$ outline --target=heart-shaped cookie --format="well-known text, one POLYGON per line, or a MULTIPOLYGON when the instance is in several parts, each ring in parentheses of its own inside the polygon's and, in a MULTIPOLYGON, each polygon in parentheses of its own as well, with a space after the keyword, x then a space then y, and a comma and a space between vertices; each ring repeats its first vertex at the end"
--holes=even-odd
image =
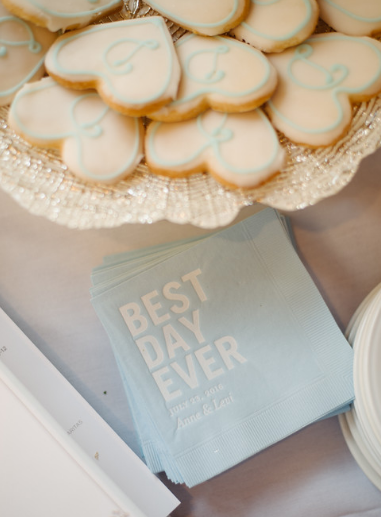
POLYGON ((242 23, 230 32, 238 39, 244 41, 265 52, 279 52, 291 46, 295 46, 303 41, 313 33, 318 21, 319 11, 316 0, 272 0, 268 1, 258 0, 251 0, 251 7, 248 15, 242 23))
POLYGON ((83 27, 105 15, 123 8, 123 0, 2 0, 3 4, 14 14, 43 27, 47 28, 53 32, 60 30, 65 30, 83 27))
POLYGON ((159 111, 149 114, 150 118, 161 121, 178 121, 195 116, 209 107, 218 111, 241 112, 253 109, 264 103, 274 92, 277 82, 277 73, 266 57, 259 51, 246 44, 232 38, 219 36, 209 37, 188 34, 176 42, 175 46, 182 72, 179 89, 176 100, 166 106, 159 111))
POLYGON ((337 33, 327 33, 313 36, 300 45, 277 54, 268 54, 269 58, 277 70, 279 82, 275 93, 268 103, 266 109, 275 127, 281 131, 292 141, 312 147, 331 145, 342 137, 352 120, 352 103, 367 100, 381 92, 381 43, 376 40, 365 37, 352 37, 337 33))
POLYGON ((199 34, 212 36, 224 33, 236 26, 246 17, 250 6, 250 0, 150 0, 146 0, 146 3, 165 17, 173 21, 182 27, 199 34))
POLYGON ((52 78, 44 78, 37 82, 25 85, 18 93, 12 103, 9 115, 9 125, 26 140, 34 145, 45 147, 54 147, 60 149, 63 160, 72 172, 84 179, 105 183, 113 183, 133 172, 143 155, 143 127, 140 119, 127 117, 110 109, 94 91, 76 91, 67 89, 59 85, 52 78))
POLYGON ((45 29, 33 25, 13 15, 0 3, 0 105, 6 105, 11 101, 18 90, 27 82, 32 80, 36 80, 42 77, 45 71, 44 64, 45 54, 50 46, 56 38, 56 35, 45 29))
POLYGON ((347 0, 319 0, 320 16, 325 22, 337 31, 350 35, 357 36, 369 36, 381 33, 381 2, 378 0, 347 0))
POLYGON ((97 25, 76 31, 70 32, 58 38, 49 51, 46 57, 45 65, 49 75, 65 86, 77 89, 94 88, 109 106, 125 114, 133 116, 141 116, 168 103, 175 98, 180 80, 180 67, 172 40, 163 18, 156 16, 97 25))
POLYGON ((208 172, 222 183, 232 187, 254 187, 265 181, 278 172, 285 164, 285 153, 279 142, 275 131, 260 108, 248 112, 229 114, 209 110, 195 118, 186 121, 169 123, 153 122, 148 127, 145 146, 147 163, 153 172, 174 177, 183 177, 198 172, 208 172))

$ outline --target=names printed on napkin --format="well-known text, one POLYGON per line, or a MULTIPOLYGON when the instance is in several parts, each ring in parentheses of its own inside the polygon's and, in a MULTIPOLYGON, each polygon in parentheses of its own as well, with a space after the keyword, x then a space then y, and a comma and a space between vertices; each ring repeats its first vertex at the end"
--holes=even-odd
POLYGON ((204 417, 207 417, 215 412, 225 408, 234 402, 233 395, 229 392, 227 396, 221 392, 226 389, 220 382, 219 384, 212 386, 201 393, 187 399, 169 408, 170 417, 177 417, 177 430, 185 427, 200 420, 204 417), (199 409, 192 411, 192 409, 196 404, 201 405, 201 409, 199 409))
POLYGON ((173 402, 169 409, 169 413, 172 417, 181 412, 185 416, 178 419, 178 430, 233 403, 232 393, 226 393, 222 383, 212 384, 201 392, 187 396, 187 392, 200 388, 200 384, 205 385, 205 379, 212 382, 248 360, 239 352, 239 344, 233 336, 227 335, 207 343, 202 331, 202 304, 208 300, 202 284, 202 269, 196 269, 180 277, 183 282, 171 281, 166 283, 160 293, 155 289, 141 296, 139 301, 130 302, 118 308, 134 341, 166 403, 173 402), (197 300, 197 309, 191 303, 192 298, 197 300), (196 404, 197 410, 189 412, 196 404), (159 339, 157 329, 161 331, 159 339), (171 306, 167 302, 174 302, 171 306))

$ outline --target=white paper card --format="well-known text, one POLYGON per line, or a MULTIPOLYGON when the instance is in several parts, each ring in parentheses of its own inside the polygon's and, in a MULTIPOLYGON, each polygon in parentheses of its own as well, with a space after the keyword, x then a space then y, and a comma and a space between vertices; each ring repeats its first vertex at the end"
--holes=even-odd
MULTIPOLYGON (((136 455, 62 375, 9 318, 0 308, 0 360, 25 387, 44 409, 59 425, 68 439, 83 450, 91 463, 102 470, 137 507, 148 517, 167 517, 180 502, 136 455)), ((4 411, 1 403, 0 412, 1 428, 4 418, 4 411)), ((4 469, 1 459, 0 472, 2 477, 4 469)), ((17 517, 24 514, 18 513, 17 517)), ((82 515, 88 515, 85 511, 82 515)))
POLYGON ((144 517, 143 513, 129 499, 82 450, 65 432, 16 378, 4 364, 0 362, 1 437, 0 444, 0 483, 2 494, 2 513, 8 517, 18 517, 26 515, 30 517, 68 517, 81 517, 86 514, 95 517, 144 517))

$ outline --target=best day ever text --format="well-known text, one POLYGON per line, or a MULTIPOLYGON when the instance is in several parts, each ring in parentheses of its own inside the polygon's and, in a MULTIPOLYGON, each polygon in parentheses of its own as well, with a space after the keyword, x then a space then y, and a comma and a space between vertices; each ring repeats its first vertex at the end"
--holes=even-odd
MULTIPOLYGON (((194 292, 199 302, 204 303, 208 300, 198 277, 203 274, 199 268, 181 276, 182 283, 175 281, 171 281, 165 284, 160 295, 158 291, 154 290, 140 297, 142 304, 135 302, 130 302, 124 305, 119 309, 131 335, 162 395, 167 402, 183 396, 180 379, 192 390, 200 386, 200 380, 196 369, 195 358, 207 380, 212 380, 224 374, 239 364, 245 363, 246 359, 238 352, 238 342, 231 336, 223 336, 213 341, 213 345, 207 344, 195 350, 187 342, 171 323, 166 323, 173 317, 183 314, 191 309, 189 288, 194 292), (188 353, 184 356, 185 364, 182 368, 176 359, 163 366, 163 362, 175 358, 180 349, 188 353), (157 339, 154 335, 147 333, 152 322, 155 327, 161 326, 163 340, 157 339), (177 302, 170 306, 168 312, 164 311, 161 296, 166 300, 177 302)), ((182 328, 189 330, 196 340, 197 345, 203 345, 206 341, 201 331, 200 320, 200 308, 191 311, 191 319, 184 316, 175 318, 182 328)))

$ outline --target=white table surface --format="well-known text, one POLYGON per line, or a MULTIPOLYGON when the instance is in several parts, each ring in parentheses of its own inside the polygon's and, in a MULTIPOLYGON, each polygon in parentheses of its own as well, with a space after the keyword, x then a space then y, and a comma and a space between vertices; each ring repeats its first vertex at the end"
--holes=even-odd
MULTIPOLYGON (((114 229, 77 231, 65 228, 40 217, 31 215, 6 194, 0 191, 0 306, 127 443, 136 451, 136 445, 122 386, 106 335, 90 303, 89 291, 91 270, 105 255, 208 232, 189 226, 181 226, 164 221, 149 225, 127 225, 114 229)), ((192 489, 172 484, 161 477, 183 503, 172 515, 176 517, 257 517, 381 517, 381 493, 369 481, 353 459, 343 439, 337 417, 314 424, 219 476, 192 489)), ((381 150, 363 162, 353 181, 337 195, 301 211, 290 213, 299 253, 342 330, 346 327, 353 312, 368 292, 381 281, 381 150)), ((254 210, 251 206, 241 212, 239 219, 249 216, 254 210)))

